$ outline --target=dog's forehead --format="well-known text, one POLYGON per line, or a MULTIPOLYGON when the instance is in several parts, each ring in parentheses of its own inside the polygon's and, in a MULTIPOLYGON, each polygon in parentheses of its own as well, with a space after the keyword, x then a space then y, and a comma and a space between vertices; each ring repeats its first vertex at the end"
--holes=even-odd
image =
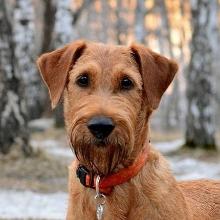
POLYGON ((93 59, 97 62, 102 66, 106 66, 105 67, 109 65, 112 66, 116 65, 118 63, 123 64, 123 62, 126 66, 129 65, 134 65, 134 60, 132 59, 131 52, 130 48, 125 46, 118 46, 105 44, 99 43, 88 43, 85 50, 83 54, 88 59, 93 59))

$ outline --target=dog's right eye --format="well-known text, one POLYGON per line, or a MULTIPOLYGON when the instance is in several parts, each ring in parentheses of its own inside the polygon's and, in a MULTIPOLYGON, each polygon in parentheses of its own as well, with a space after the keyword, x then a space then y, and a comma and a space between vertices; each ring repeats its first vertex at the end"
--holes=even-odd
POLYGON ((131 79, 128 79, 130 78, 125 76, 121 81, 120 84, 121 89, 124 90, 129 90, 133 88, 134 86, 134 85, 131 79))
POLYGON ((83 87, 88 87, 89 85, 89 76, 86 74, 82 74, 84 75, 81 75, 77 78, 76 83, 78 86, 83 87))

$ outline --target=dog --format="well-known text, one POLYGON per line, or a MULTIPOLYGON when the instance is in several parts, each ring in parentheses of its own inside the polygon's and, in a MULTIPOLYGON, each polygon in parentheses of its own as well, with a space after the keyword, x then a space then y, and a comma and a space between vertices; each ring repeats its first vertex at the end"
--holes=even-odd
POLYGON ((41 55, 37 62, 41 75, 49 91, 52 107, 55 108, 63 95, 65 125, 71 145, 77 158, 69 167, 69 200, 67 216, 67 220, 93 220, 97 219, 112 220, 206 220, 215 220, 220 219, 220 181, 211 181, 207 180, 178 182, 174 178, 164 157, 151 146, 149 139, 149 119, 153 111, 158 108, 162 96, 172 81, 178 69, 177 65, 174 61, 156 53, 140 44, 133 44, 129 46, 116 46, 78 40, 52 52, 41 55))

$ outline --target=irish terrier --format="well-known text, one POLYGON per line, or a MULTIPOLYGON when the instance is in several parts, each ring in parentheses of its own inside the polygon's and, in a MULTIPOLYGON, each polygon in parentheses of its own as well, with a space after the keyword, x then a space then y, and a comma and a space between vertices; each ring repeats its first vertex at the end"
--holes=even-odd
POLYGON ((62 95, 64 96, 64 112, 66 129, 77 158, 69 168, 69 200, 67 220, 93 220, 97 219, 112 220, 197 220, 220 219, 220 182, 207 180, 184 182, 177 182, 173 176, 165 159, 158 151, 154 150, 149 141, 149 118, 154 109, 158 107, 161 97, 173 79, 178 68, 176 63, 148 49, 142 45, 134 44, 129 47, 123 46, 110 46, 104 44, 80 41, 76 41, 62 48, 43 55, 38 59, 38 64, 42 77, 48 88, 53 108, 57 105, 62 95))

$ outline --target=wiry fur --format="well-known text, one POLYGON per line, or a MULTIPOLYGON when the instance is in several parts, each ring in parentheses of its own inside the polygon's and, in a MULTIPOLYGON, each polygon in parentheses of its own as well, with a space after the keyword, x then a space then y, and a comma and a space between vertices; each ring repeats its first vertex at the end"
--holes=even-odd
MULTIPOLYGON (((131 165, 144 146, 148 146, 148 160, 138 175, 127 182, 114 187, 113 192, 107 197, 104 220, 144 220, 148 219, 155 220, 197 220, 220 219, 220 181, 198 181, 178 183, 173 176, 166 161, 160 153, 156 151, 148 144, 149 138, 148 123, 152 111, 158 107, 161 97, 171 82, 177 70, 177 66, 175 62, 155 53, 141 45, 135 44, 130 47, 120 46, 114 46, 78 41, 68 45, 64 48, 45 55, 39 58, 38 63, 42 76, 49 89, 53 106, 56 105, 62 93, 64 93, 64 110, 65 122, 71 145, 74 150, 79 161, 90 170, 102 175, 107 175, 121 168, 131 165), (116 126, 107 139, 101 142, 96 140, 87 127, 88 119, 98 115, 104 115, 112 118, 116 126), (86 72, 90 78, 90 84, 88 88, 81 88, 76 83, 77 76, 86 72), (120 80, 126 75, 133 81, 134 86, 131 90, 125 91, 120 90, 120 80)), ((96 220, 95 210, 96 206, 94 199, 95 191, 81 185, 76 177, 76 165, 74 161, 69 168, 69 202, 67 220, 96 220)))

